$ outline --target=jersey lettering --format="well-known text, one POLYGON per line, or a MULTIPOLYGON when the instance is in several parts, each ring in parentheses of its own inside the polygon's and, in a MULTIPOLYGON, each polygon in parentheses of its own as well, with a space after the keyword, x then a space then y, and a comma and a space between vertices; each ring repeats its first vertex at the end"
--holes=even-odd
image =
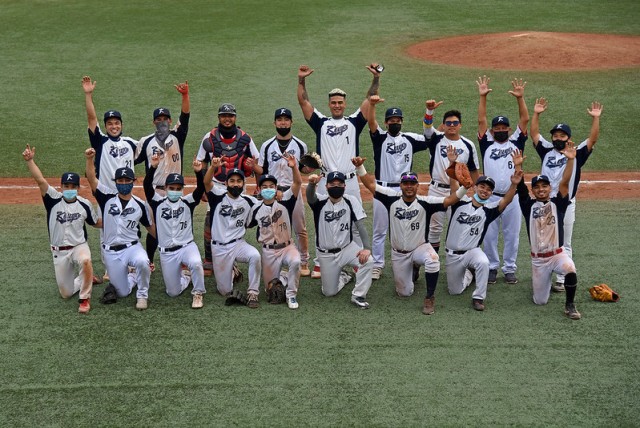
MULTIPOLYGON (((447 147, 444 145, 440 145, 440 154, 443 158, 447 158, 447 147)), ((457 155, 461 155, 464 151, 465 150, 461 148, 457 148, 456 147, 455 152, 457 155)))
POLYGON ((533 218, 536 219, 543 217, 544 217, 550 214, 552 210, 550 204, 548 204, 542 207, 534 207, 532 213, 533 218))
POLYGON ((346 124, 341 126, 337 126, 331 125, 327 126, 327 135, 332 137, 336 136, 341 135, 347 131, 348 129, 348 125, 346 124))
POLYGON ((419 213, 419 210, 416 209, 410 210, 405 209, 400 207, 396 207, 396 211, 395 212, 394 217, 399 219, 402 220, 411 220, 416 217, 419 213))
POLYGON ((457 222, 461 224, 474 224, 479 222, 483 219, 482 216, 478 215, 470 215, 467 213, 462 212, 459 215, 456 219, 457 222))
POLYGON ((114 158, 126 156, 129 151, 129 148, 127 147, 118 148, 114 146, 111 146, 109 154, 114 158))
POLYGON ((329 223, 339 219, 346 214, 347 210, 346 209, 342 209, 338 211, 329 211, 325 212, 324 220, 329 223))
POLYGON ((501 158, 505 158, 511 155, 512 149, 511 147, 503 149, 495 148, 494 147, 491 151, 490 155, 490 159, 495 160, 497 160, 501 158))
POLYGON ((61 224, 63 224, 67 222, 72 222, 81 218, 82 217, 80 213, 69 213, 58 211, 56 214, 56 221, 57 221, 61 224))
POLYGON ((550 156, 547 160, 546 167, 551 168, 560 168, 564 166, 567 162, 567 158, 566 157, 562 157, 558 158, 550 156))
POLYGON ((392 155, 403 152, 406 148, 408 143, 404 142, 400 144, 388 144, 385 152, 392 155))
POLYGON ((230 205, 221 205, 220 211, 220 215, 224 217, 228 217, 235 218, 241 215, 245 212, 245 208, 244 207, 240 207, 236 209, 235 209, 230 205))
POLYGON ((184 212, 184 206, 183 208, 182 206, 177 209, 172 209, 168 207, 163 207, 161 211, 161 218, 164 219, 168 220, 172 218, 179 218, 184 212))

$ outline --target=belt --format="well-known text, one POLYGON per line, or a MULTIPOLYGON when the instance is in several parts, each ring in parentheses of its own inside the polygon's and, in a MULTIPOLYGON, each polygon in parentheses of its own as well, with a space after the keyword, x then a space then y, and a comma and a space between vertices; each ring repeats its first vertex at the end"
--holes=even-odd
POLYGON ((70 250, 76 247, 74 246, 51 246, 51 249, 54 251, 65 251, 70 250))
POLYGON ((451 255, 460 255, 464 254, 469 250, 452 250, 446 249, 446 252, 451 255))
POLYGON ((505 197, 506 195, 505 193, 493 192, 492 194, 499 197, 505 197))
POLYGON ((132 241, 132 242, 125 244, 118 245, 112 246, 102 245, 103 249, 109 251, 120 251, 130 247, 137 244, 139 242, 137 241, 132 241))
POLYGON ((165 190, 165 186, 163 185, 162 185, 155 186, 156 189, 165 190))
POLYGON ((399 187, 400 185, 400 183, 394 182, 388 182, 376 180, 377 184, 378 184, 384 187, 399 187))
POLYGON ((344 248, 345 247, 341 248, 325 249, 317 248, 317 251, 320 251, 321 253, 330 254, 335 254, 341 252, 344 248))
POLYGON ((431 185, 433 185, 437 187, 442 188, 449 189, 451 186, 447 184, 440 183, 433 180, 431 181, 431 185))
POLYGON ((395 249, 394 247, 393 251, 395 251, 401 254, 407 254, 412 252, 414 250, 403 250, 395 249))
POLYGON ((270 249, 281 249, 286 247, 290 245, 291 241, 289 241, 286 243, 267 244, 263 244, 263 248, 270 249))
POLYGON ((277 189, 283 192, 284 192, 288 191, 291 187, 292 186, 277 186, 277 189))
POLYGON ((213 241, 212 239, 211 244, 213 245, 217 245, 222 246, 230 244, 240 240, 242 238, 237 238, 230 241, 223 243, 224 242, 213 241))
POLYGON ((543 253, 535 253, 531 252, 531 256, 533 257, 546 258, 551 257, 560 253, 563 251, 563 248, 559 248, 557 249, 549 252, 543 253))
POLYGON ((179 245, 172 247, 160 247, 158 248, 160 253, 165 253, 174 252, 183 248, 190 244, 193 240, 183 245, 179 245))

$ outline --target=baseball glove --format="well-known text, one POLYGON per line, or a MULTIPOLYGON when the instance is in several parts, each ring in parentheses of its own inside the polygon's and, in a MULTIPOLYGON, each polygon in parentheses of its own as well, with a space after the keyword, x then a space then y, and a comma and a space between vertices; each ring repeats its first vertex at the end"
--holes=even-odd
POLYGON ((314 170, 321 169, 323 164, 321 157, 317 153, 313 152, 309 152, 301 156, 300 161, 299 161, 301 165, 310 168, 314 170))
POLYGON ((447 168, 446 172, 449 177, 459 182, 463 187, 467 188, 471 188, 474 184, 469 171, 467 165, 459 162, 454 162, 447 168))
POLYGON ((239 269, 235 263, 233 266, 233 277, 232 282, 234 285, 238 283, 242 282, 243 278, 243 274, 239 269))
POLYGON ((612 290, 608 285, 603 283, 592 287, 588 290, 591 296, 594 300, 605 302, 617 302, 620 298, 619 294, 612 290))
POLYGON ((109 284, 106 286, 100 301, 103 304, 111 304, 116 303, 118 298, 116 288, 111 284, 109 284))
POLYGON ((225 301, 225 306, 238 305, 246 305, 248 300, 248 299, 245 294, 238 290, 235 290, 231 293, 230 293, 225 301))
POLYGON ((272 304, 281 304, 286 302, 286 296, 285 287, 279 278, 274 278, 267 284, 266 291, 267 297, 267 301, 272 304))

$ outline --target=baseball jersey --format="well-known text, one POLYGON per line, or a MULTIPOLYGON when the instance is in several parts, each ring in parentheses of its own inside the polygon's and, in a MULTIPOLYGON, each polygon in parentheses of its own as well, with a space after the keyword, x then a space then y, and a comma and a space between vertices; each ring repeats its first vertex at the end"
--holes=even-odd
POLYGON ((98 180, 112 191, 116 191, 114 179, 116 169, 123 167, 133 168, 137 142, 131 138, 121 136, 115 139, 107 135, 102 133, 98 124, 93 131, 88 129, 89 138, 91 146, 96 152, 94 163, 98 180))
POLYGON ((527 138, 526 132, 522 132, 518 126, 506 142, 500 143, 495 141, 488 129, 483 136, 479 136, 480 151, 483 161, 483 174, 490 177, 495 180, 495 187, 494 192, 503 195, 507 193, 511 185, 511 177, 516 169, 510 154, 516 149, 523 152, 527 138))
MULTIPOLYGON (((542 161, 541 175, 545 175, 549 178, 552 189, 551 196, 555 196, 558 191, 559 184, 562 178, 567 161, 567 159, 564 155, 553 148, 553 144, 540 137, 539 142, 535 148, 542 161)), ((571 177, 569 183, 569 199, 573 199, 577 193, 581 172, 581 167, 585 164, 591 153, 588 148, 586 139, 577 148, 576 156, 571 177)))
POLYGON ((443 132, 433 130, 432 128, 426 128, 425 131, 426 142, 430 153, 430 161, 429 170, 433 181, 444 184, 449 184, 450 179, 445 172, 450 163, 447 157, 447 149, 451 144, 455 147, 458 155, 457 162, 466 163, 470 172, 477 171, 479 163, 476 149, 473 142, 461 136, 460 139, 452 141, 447 138, 443 132), (433 132, 429 136, 427 132, 433 132))
POLYGON ((211 233, 212 241, 219 243, 226 243, 244 238, 246 227, 250 220, 254 208, 257 204, 258 200, 253 197, 245 195, 241 195, 235 199, 229 197, 226 189, 221 189, 214 187, 207 194, 208 201, 210 208, 209 216, 210 214, 211 233))
POLYGON ((475 207, 470 200, 462 200, 451 206, 451 214, 446 241, 446 248, 455 251, 464 251, 479 247, 482 243, 487 230, 488 225, 497 218, 500 214, 498 206, 485 206, 475 207))
POLYGON ((222 136, 218 127, 216 127, 209 132, 203 137, 197 155, 197 159, 206 163, 210 163, 212 157, 225 157, 223 163, 215 172, 213 180, 223 184, 226 180, 227 171, 235 168, 242 169, 247 177, 254 172, 245 168, 245 161, 248 157, 259 158, 259 152, 251 137, 239 128, 237 128, 235 136, 227 139, 222 136), (213 151, 206 151, 205 144, 209 145, 213 151))
POLYGON ((168 175, 173 173, 182 174, 182 170, 183 150, 188 131, 188 126, 190 114, 181 112, 178 126, 171 131, 164 143, 160 143, 156 138, 155 133, 142 138, 137 145, 135 164, 145 162, 145 170, 149 171, 150 160, 154 154, 163 155, 160 160, 157 170, 154 176, 153 185, 159 187, 164 187, 168 175))
POLYGON ((77 196, 75 202, 67 202, 63 197, 62 193, 49 185, 47 192, 43 197, 43 201, 47 214, 47 221, 49 237, 51 245, 56 247, 71 246, 75 246, 86 242, 87 234, 85 222, 90 225, 95 225, 98 218, 91 204, 87 199, 77 196))
MULTIPOLYGON (((293 184, 293 173, 286 159, 282 156, 283 152, 280 148, 277 137, 273 137, 262 144, 258 161, 258 165, 264 169, 263 174, 269 174, 275 176, 278 182, 278 186, 289 187, 293 184)), ((307 147, 305 143, 299 139, 293 136, 285 149, 288 154, 292 155, 299 161, 300 157, 307 152, 307 147)))
POLYGON ((146 227, 151 227, 150 219, 143 200, 134 195, 127 201, 123 200, 114 192, 106 186, 99 183, 95 193, 96 199, 101 209, 103 224, 103 244, 107 246, 113 246, 127 244, 138 241, 141 235, 140 228, 140 224, 146 227))
POLYGON ((388 183, 399 184, 400 180, 401 174, 412 170, 413 154, 427 149, 426 141, 424 136, 418 134, 401 132, 395 137, 389 134, 379 126, 376 131, 370 134, 373 145, 376 180, 388 183))
POLYGON ((314 109, 313 113, 307 122, 316 134, 316 151, 321 157, 323 161, 323 172, 339 171, 345 174, 353 173, 355 168, 350 159, 359 155, 359 137, 367 122, 363 115, 359 109, 350 116, 343 117, 339 119, 330 118, 325 116, 316 109, 314 109))
POLYGON ((252 215, 248 227, 258 227, 257 232, 257 241, 264 245, 286 244, 291 241, 291 221, 292 215, 297 199, 290 189, 284 192, 280 201, 275 201, 270 205, 264 204, 264 201, 259 202, 252 215))
POLYGON ((379 200, 386 207, 389 214, 390 241, 393 249, 404 251, 411 251, 428 241, 429 224, 433 213, 441 211, 446 211, 444 204, 444 197, 424 196, 419 195, 410 203, 405 202, 402 198, 402 192, 378 185, 376 185, 375 199, 379 200))
POLYGON ((314 221, 316 232, 316 246, 321 249, 328 250, 345 248, 353 239, 352 229, 356 222, 367 217, 360 202, 355 198, 350 195, 345 194, 340 201, 334 204, 330 199, 328 195, 317 195, 317 200, 313 203, 309 204, 313 212, 314 221))
POLYGON ((527 187, 522 180, 518 185, 519 203, 526 223, 529 240, 532 253, 546 253, 554 251, 563 246, 564 238, 564 218, 566 210, 570 203, 570 199, 566 196, 562 197, 557 195, 553 197, 548 201, 542 202, 530 197, 527 187))

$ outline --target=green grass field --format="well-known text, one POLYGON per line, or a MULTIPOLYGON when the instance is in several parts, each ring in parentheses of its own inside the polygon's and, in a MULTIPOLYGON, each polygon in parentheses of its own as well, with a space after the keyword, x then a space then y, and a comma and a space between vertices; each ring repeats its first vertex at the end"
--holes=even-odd
MULTIPOLYGON (((485 313, 472 311, 469 292, 457 297, 447 295, 445 275, 440 277, 435 316, 421 315, 424 282, 410 299, 395 298, 389 270, 370 290, 370 311, 360 311, 349 304, 347 289, 335 298, 322 298, 317 281, 302 280, 299 311, 263 304, 259 310, 224 306, 209 278, 204 310, 191 311, 189 294, 170 300, 163 292, 160 271, 152 276, 150 310, 137 313, 132 296, 106 308, 94 300, 92 312, 84 318, 76 313, 77 302, 58 298, 42 206, 0 206, 0 283, 4 294, 0 304, 0 426, 423 426, 636 426, 640 408, 638 292, 635 268, 640 227, 636 219, 640 202, 579 201, 574 241, 579 284, 577 303, 584 319, 575 323, 562 316, 564 296, 554 295, 547 306, 537 307, 530 300, 530 263, 523 229, 519 259, 520 285, 508 286, 500 280, 490 288, 485 313), (592 302, 586 289, 605 281, 623 295, 619 304, 592 302)), ((364 66, 374 60, 386 64, 380 91, 388 106, 400 105, 405 112, 405 130, 419 131, 425 99, 434 97, 463 112, 463 134, 473 138, 476 129, 477 75, 490 74, 494 91, 489 99, 488 116, 504 113, 515 119, 516 103, 506 92, 513 76, 528 80, 526 99, 530 109, 536 96, 547 96, 551 106, 540 122, 543 129, 566 120, 579 140, 586 137, 591 123, 585 108, 595 99, 605 104, 600 141, 584 170, 640 170, 640 158, 635 149, 640 131, 640 74, 636 68, 601 71, 546 73, 454 67, 424 63, 404 56, 404 47, 427 38, 501 31, 559 31, 640 35, 640 8, 636 1, 464 1, 458 2, 408 0, 403 3, 303 1, 159 1, 95 3, 76 0, 0 1, 0 11, 5 23, 0 29, 1 141, 7 152, 0 171, 1 177, 28 176, 20 154, 26 143, 39 147, 37 161, 47 177, 69 170, 84 171, 83 151, 88 145, 81 77, 87 73, 98 82, 94 98, 99 116, 112 107, 124 113, 125 134, 138 138, 152 132, 151 113, 156 106, 169 106, 177 117, 181 98, 172 85, 188 79, 191 88, 192 120, 185 155, 194 155, 201 136, 214 126, 217 108, 223 101, 237 104, 239 125, 251 134, 258 145, 273 134, 273 109, 286 105, 294 111, 294 132, 308 142, 314 141, 296 102, 296 68, 306 62, 316 70, 306 83, 312 103, 326 113, 326 93, 337 85, 349 93, 350 106, 356 109, 371 81, 364 66)), ((427 154, 416 156, 416 170, 427 171, 427 154)), ((525 169, 536 172, 540 165, 531 151, 525 169)), ((97 260, 97 231, 91 230, 90 241, 97 260)), ((362 139, 362 154, 372 157, 367 138, 362 139)), ((516 59, 519 52, 487 52, 516 59)), ((203 207, 197 209, 196 226, 202 223, 203 207)), ((94 298, 104 289, 97 285, 94 298)))

